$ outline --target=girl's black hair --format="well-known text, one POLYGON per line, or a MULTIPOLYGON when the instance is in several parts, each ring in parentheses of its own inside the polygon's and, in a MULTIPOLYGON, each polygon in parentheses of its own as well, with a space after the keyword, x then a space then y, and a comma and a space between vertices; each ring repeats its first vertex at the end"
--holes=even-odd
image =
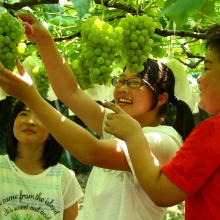
POLYGON ((161 123, 165 123, 167 114, 168 115, 170 107, 171 102, 176 108, 176 115, 173 126, 177 131, 183 138, 184 141, 195 126, 194 118, 192 112, 187 104, 183 101, 177 98, 174 93, 175 82, 175 78, 173 73, 171 69, 164 64, 156 60, 148 58, 144 64, 144 70, 138 73, 138 76, 141 77, 152 90, 154 95, 153 99, 154 98, 152 106, 150 110, 153 110, 157 106, 158 100, 158 95, 166 91, 168 95, 168 101, 162 106, 160 110, 159 115, 161 119, 161 123))
MULTIPOLYGON (((8 124, 7 128, 6 145, 6 151, 9 156, 10 160, 15 161, 18 156, 19 158, 19 154, 17 150, 17 140, 14 135, 13 129, 14 125, 14 122, 17 116, 22 110, 25 105, 24 103, 19 100, 18 100, 15 105, 11 113, 8 124)), ((63 152, 63 148, 54 138, 50 133, 50 137, 46 142, 41 160, 44 161, 42 168, 46 169, 47 168, 55 165, 59 162, 63 152)), ((46 101, 54 107, 53 103, 48 100, 45 99, 46 101)))
POLYGON ((219 60, 220 58, 220 25, 216 24, 215 24, 209 28, 206 34, 207 36, 206 46, 205 49, 209 49, 219 54, 219 60))

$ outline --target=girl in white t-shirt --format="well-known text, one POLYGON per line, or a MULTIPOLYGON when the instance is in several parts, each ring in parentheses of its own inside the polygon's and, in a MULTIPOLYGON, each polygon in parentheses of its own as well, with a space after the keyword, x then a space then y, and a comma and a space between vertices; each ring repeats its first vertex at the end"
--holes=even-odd
POLYGON ((36 115, 21 101, 17 101, 13 109, 9 120, 7 133, 6 146, 7 155, 0 155, 0 219, 55 219, 59 220, 62 219, 66 220, 71 219, 75 219, 78 213, 78 200, 84 196, 73 171, 58 163, 63 152, 63 148, 48 131, 45 126, 41 123, 36 115))

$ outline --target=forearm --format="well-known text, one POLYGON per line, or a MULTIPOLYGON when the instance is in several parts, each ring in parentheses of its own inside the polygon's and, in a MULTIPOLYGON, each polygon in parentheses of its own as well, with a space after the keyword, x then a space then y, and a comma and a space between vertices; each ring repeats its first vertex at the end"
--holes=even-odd
POLYGON ((147 141, 145 136, 141 133, 137 134, 137 133, 132 137, 131 135, 126 141, 127 145, 129 154, 132 162, 135 173, 142 187, 149 195, 154 193, 154 188, 160 176, 161 172, 160 166, 156 166, 154 158, 152 155, 147 141))
POLYGON ((163 174, 161 170, 161 166, 159 165, 157 160, 155 160, 151 153, 147 140, 141 131, 140 133, 129 137, 126 141, 129 153, 133 166, 135 173, 140 184, 144 190, 155 204, 159 206, 166 207, 172 206, 178 204, 190 196, 189 195, 172 182, 163 174))
POLYGON ((112 140, 100 140, 95 137, 88 131, 82 127, 65 117, 38 95, 31 99, 26 100, 26 104, 46 127, 51 135, 65 148, 76 158, 83 163, 88 164, 95 166, 109 169, 124 170, 129 171, 130 169, 127 163, 125 156, 123 152, 119 147, 116 141, 112 140), (115 160, 111 159, 115 157, 115 160))
POLYGON ((84 163, 92 163, 91 159, 97 155, 97 149, 101 145, 98 145, 98 139, 96 138, 84 128, 73 122, 64 116, 39 96, 37 98, 35 95, 34 99, 30 99, 26 101, 26 105, 36 114, 39 119, 47 128, 52 136, 65 148, 76 158, 84 163))
POLYGON ((50 81, 54 91, 61 101, 62 100, 64 103, 73 92, 79 88, 77 82, 71 69, 59 52, 52 37, 51 36, 47 36, 44 40, 40 40, 36 42, 43 62, 50 81), (65 88, 65 92, 63 92, 64 87, 65 88))

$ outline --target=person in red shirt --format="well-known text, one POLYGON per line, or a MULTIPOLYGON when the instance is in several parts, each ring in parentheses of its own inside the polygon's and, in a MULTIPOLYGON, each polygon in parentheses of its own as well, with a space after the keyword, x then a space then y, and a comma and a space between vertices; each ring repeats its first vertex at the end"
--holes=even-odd
POLYGON ((155 204, 159 206, 168 207, 179 203, 185 200, 185 220, 199 220, 203 219, 208 220, 219 220, 220 218, 220 122, 220 26, 215 25, 207 31, 206 52, 204 63, 204 71, 198 79, 198 83, 200 86, 200 96, 199 107, 213 116, 205 120, 195 127, 185 141, 183 145, 173 159, 163 166, 154 163, 146 138, 143 135, 139 123, 130 117, 117 106, 111 103, 105 104, 112 109, 115 113, 109 114, 107 116, 105 131, 115 135, 126 142, 135 173, 140 184, 155 204))

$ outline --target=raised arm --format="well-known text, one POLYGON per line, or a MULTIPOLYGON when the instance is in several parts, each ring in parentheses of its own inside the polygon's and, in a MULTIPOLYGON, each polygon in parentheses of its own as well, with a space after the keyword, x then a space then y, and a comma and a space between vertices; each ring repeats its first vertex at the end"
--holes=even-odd
POLYGON ((29 14, 22 14, 20 13, 16 15, 25 22, 28 22, 31 26, 33 30, 33 34, 29 29, 28 24, 26 27, 26 33, 27 37, 35 41, 37 45, 43 62, 51 84, 55 93, 59 99, 75 113, 84 123, 101 136, 102 127, 102 123, 104 115, 104 108, 99 105, 86 94, 79 86, 77 82, 71 69, 59 52, 50 33, 33 15, 29 14))
POLYGON ((181 202, 188 198, 190 194, 188 194, 177 186, 172 182, 163 174, 161 170, 161 166, 156 163, 149 147, 147 140, 142 131, 140 124, 134 119, 130 116, 124 112, 119 107, 112 103, 106 103, 106 107, 107 106, 112 109, 115 113, 108 114, 106 122, 105 131, 114 135, 126 142, 135 173, 140 184, 145 191, 156 205, 165 207, 172 206, 181 202))
MULTIPOLYGON (((88 131, 82 127, 67 118, 61 114, 55 109, 46 101, 41 97, 28 74, 22 71, 20 75, 12 72, 4 68, 0 62, 0 87, 8 94, 15 97, 23 102, 36 114, 39 119, 46 127, 51 135, 65 148, 76 158, 83 163, 104 168, 119 170, 130 170, 125 157, 123 151, 115 140, 100 140, 95 137, 88 131)), ((18 65, 18 68, 21 72, 21 66, 18 65)))

